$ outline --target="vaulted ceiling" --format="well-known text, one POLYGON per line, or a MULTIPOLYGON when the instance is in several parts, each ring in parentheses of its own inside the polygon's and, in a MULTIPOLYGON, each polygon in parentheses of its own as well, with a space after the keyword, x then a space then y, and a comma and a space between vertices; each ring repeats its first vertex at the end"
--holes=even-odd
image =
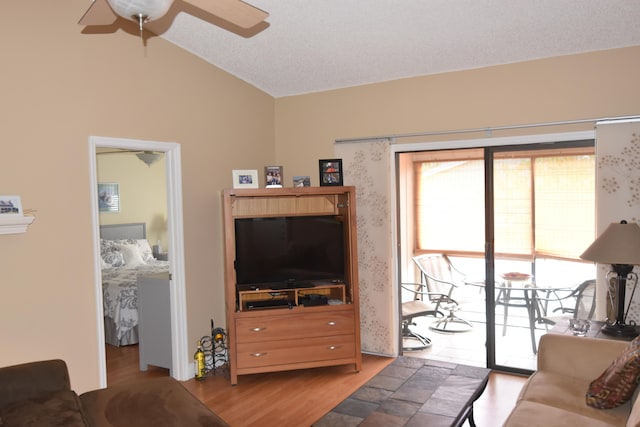
POLYGON ((250 4, 268 12, 265 28, 250 37, 242 36, 184 13, 178 15, 169 29, 160 36, 275 97, 281 97, 412 77, 585 52, 640 45, 640 0, 325 0, 246 0, 250 4))

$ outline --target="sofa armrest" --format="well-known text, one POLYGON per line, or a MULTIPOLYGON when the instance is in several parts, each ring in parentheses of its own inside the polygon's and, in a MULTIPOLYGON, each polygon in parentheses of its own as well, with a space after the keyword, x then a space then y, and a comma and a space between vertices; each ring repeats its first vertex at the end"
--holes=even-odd
POLYGON ((70 390, 70 381, 67 367, 65 362, 61 360, 49 360, 28 363, 0 368, 0 408, 14 402, 50 394, 57 391, 66 391, 70 390))
POLYGON ((601 339, 549 333, 542 336, 540 340, 538 356, 538 371, 546 371, 576 378, 591 380, 596 378, 622 353, 629 343, 624 341, 609 339, 601 339))
POLYGON ((229 427, 227 423, 187 390, 180 382, 170 377, 155 377, 87 392, 80 395, 84 414, 87 426, 95 427, 132 426, 138 427, 183 426, 229 427))

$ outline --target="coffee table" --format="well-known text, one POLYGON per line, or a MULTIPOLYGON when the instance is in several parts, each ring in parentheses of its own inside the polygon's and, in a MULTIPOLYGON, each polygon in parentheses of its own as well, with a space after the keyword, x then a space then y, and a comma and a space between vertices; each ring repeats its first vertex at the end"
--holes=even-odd
POLYGON ((473 404, 486 388, 490 371, 489 369, 419 358, 400 356, 372 379, 315 423, 313 427, 387 426, 396 426, 411 427, 418 426, 441 427, 461 426, 468 418, 470 426, 475 427, 473 416, 473 404))

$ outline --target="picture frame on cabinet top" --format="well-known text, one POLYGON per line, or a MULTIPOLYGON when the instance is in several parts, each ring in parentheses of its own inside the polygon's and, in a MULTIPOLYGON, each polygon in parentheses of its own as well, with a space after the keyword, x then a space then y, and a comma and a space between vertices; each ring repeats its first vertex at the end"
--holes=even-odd
POLYGON ((233 184, 233 189, 252 188, 259 188, 258 171, 256 170, 232 170, 233 184))
POLYGON ((293 187, 310 187, 310 177, 308 176, 294 176, 293 179, 293 187))
POLYGON ((342 159, 320 159, 319 162, 320 186, 343 186, 343 176, 342 159))
POLYGON ((265 176, 266 188, 281 188, 283 185, 283 166, 265 166, 265 176))

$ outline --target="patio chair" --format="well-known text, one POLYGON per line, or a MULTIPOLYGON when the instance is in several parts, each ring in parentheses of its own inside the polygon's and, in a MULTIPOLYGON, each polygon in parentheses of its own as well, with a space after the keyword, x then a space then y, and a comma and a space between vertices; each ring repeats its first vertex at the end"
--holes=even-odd
MULTIPOLYGON (((562 297, 548 299, 549 302, 557 302, 561 305, 552 311, 562 314, 569 314, 575 319, 592 319, 595 311, 595 304, 596 280, 586 280, 575 288, 568 294, 562 297), (569 306, 565 306, 564 300, 572 302, 569 306)), ((560 318, 552 316, 548 317, 545 316, 542 320, 543 323, 555 325, 560 318)))
POLYGON ((402 347, 402 351, 417 351, 425 349, 431 346, 431 339, 412 330, 409 326, 417 326, 413 318, 420 317, 444 315, 440 312, 436 311, 434 306, 429 302, 429 298, 424 297, 429 295, 424 289, 424 285, 419 283, 403 283, 401 286, 403 290, 413 294, 411 300, 402 303, 402 314, 401 319, 402 325, 402 338, 403 342, 402 347), (408 345, 409 341, 417 341, 417 345, 408 345))
POLYGON ((435 306, 435 312, 446 312, 446 315, 430 326, 431 330, 450 333, 470 331, 473 327, 472 323, 456 315, 457 312, 462 304, 480 300, 482 296, 478 293, 474 296, 465 290, 467 286, 464 282, 465 275, 454 267, 447 256, 443 254, 423 254, 412 258, 421 272, 422 282, 426 287, 429 299, 435 306))

